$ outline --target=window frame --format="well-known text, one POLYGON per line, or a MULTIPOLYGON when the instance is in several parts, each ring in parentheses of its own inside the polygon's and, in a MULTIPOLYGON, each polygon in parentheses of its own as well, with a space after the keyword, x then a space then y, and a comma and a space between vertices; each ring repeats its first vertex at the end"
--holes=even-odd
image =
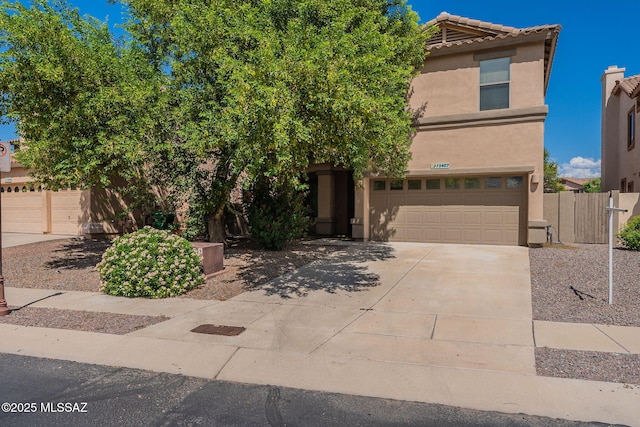
POLYGON ((511 78, 511 72, 510 68, 511 64, 511 56, 501 56, 501 57, 486 59, 478 61, 479 63, 479 111, 487 111, 505 109, 510 108, 511 104, 510 100, 511 90, 511 86, 510 82, 511 78), (507 60, 507 65, 506 69, 507 75, 507 80, 503 80, 494 82, 482 83, 482 64, 499 60, 507 60), (492 107, 491 108, 483 107, 483 88, 488 88, 502 86, 507 86, 506 106, 492 107))
POLYGON ((627 118, 627 149, 628 151, 632 150, 635 146, 635 139, 636 127, 635 112, 636 108, 635 107, 628 111, 627 118))

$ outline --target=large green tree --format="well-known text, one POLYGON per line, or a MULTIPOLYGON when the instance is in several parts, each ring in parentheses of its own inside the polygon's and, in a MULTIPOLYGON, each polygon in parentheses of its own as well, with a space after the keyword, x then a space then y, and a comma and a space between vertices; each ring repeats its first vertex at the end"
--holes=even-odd
POLYGON ((558 166, 557 162, 549 160, 549 153, 545 146, 544 151, 544 192, 555 193, 563 190, 563 185, 562 185, 558 176, 558 166))
POLYGON ((2 41, 6 51, 0 63, 4 115, 19 122, 19 129, 29 145, 23 160, 46 181, 70 181, 72 177, 85 184, 109 184, 109 172, 127 170, 129 175, 168 178, 172 188, 188 199, 192 224, 206 224, 211 240, 223 239, 221 224, 222 211, 239 179, 268 179, 281 185, 297 187, 309 163, 334 163, 354 170, 356 178, 368 170, 401 176, 409 158, 412 114, 407 107, 406 96, 411 78, 424 61, 427 32, 418 25, 418 16, 401 0, 122 0, 130 14, 124 43, 114 40, 103 23, 81 17, 56 1, 54 8, 39 0, 31 10, 3 1, 2 41), (114 159, 114 153, 123 153, 122 160, 114 159), (31 83, 23 85, 21 80, 33 78, 31 83))
POLYGON ((29 8, 18 2, 0 2, 0 110, 3 120, 16 122, 19 133, 27 142, 27 148, 18 151, 17 156, 22 163, 33 171, 35 178, 51 188, 69 185, 84 187, 95 186, 115 186, 122 191, 134 189, 133 183, 147 182, 146 153, 151 145, 148 139, 154 133, 155 121, 151 112, 162 106, 159 76, 141 52, 114 38, 106 24, 89 17, 81 17, 77 11, 62 2, 37 0, 29 8))

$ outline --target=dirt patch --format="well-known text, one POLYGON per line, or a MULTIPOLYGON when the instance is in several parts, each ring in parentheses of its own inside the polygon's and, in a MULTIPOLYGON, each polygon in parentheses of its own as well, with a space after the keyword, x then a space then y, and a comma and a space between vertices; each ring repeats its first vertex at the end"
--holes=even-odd
MULTIPOLYGON (((3 249, 4 273, 6 286, 21 288, 30 288, 79 291, 100 292, 100 277, 94 266, 101 260, 103 252, 110 246, 111 241, 76 238, 67 240, 43 242, 3 249)), ((226 300, 247 290, 254 289, 284 274, 316 260, 326 257, 330 253, 342 248, 338 246, 312 244, 299 241, 290 244, 284 251, 268 251, 260 249, 256 244, 247 239, 240 239, 231 243, 224 251, 224 273, 210 279, 205 284, 181 296, 186 298, 226 300)))

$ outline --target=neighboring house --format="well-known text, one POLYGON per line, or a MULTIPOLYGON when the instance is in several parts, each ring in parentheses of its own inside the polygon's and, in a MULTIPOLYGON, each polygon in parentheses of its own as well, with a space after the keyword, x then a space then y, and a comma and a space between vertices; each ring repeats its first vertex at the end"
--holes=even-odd
POLYGON ((411 150, 412 156, 405 179, 370 176, 354 187, 349 171, 320 165, 315 167, 311 175, 312 200, 316 200, 316 233, 321 234, 350 234, 355 239, 396 241, 474 243, 515 245, 540 244, 546 241, 546 223, 543 219, 543 167, 544 123, 548 110, 545 99, 560 26, 548 25, 519 29, 442 13, 427 25, 437 25, 441 30, 428 44, 429 55, 421 72, 413 81, 410 102, 413 109, 426 105, 425 113, 418 121, 411 150))
MULTIPOLYGON (((89 237, 120 234, 135 228, 135 218, 131 215, 120 215, 121 212, 126 210, 126 205, 116 196, 105 190, 83 190, 72 188, 61 189, 56 191, 48 190, 34 184, 26 169, 12 158, 11 163, 11 172, 1 173, 0 186, 2 213, 2 232, 11 232, 79 235, 84 234, 89 237)), ((10 141, 14 145, 20 145, 20 140, 10 141)))
POLYGON ((578 178, 560 177, 560 182, 564 187, 564 191, 570 191, 576 193, 584 193, 583 185, 592 180, 594 178, 578 178))
POLYGON ((623 193, 639 191, 634 187, 638 185, 640 191, 640 147, 636 147, 636 142, 640 142, 640 132, 637 125, 640 118, 640 74, 624 78, 625 68, 619 68, 615 65, 609 67, 604 73, 601 79, 602 87, 601 163, 601 173, 602 177, 601 186, 602 191, 618 190, 623 193))

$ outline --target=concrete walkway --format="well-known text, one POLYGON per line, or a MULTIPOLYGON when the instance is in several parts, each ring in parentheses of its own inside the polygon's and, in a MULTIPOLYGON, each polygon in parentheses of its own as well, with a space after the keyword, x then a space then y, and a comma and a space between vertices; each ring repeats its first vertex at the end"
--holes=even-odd
POLYGON ((24 233, 2 232, 2 248, 4 248, 22 245, 40 242, 53 240, 70 239, 68 238, 79 237, 74 235, 60 235, 36 233, 24 233))
POLYGON ((134 300, 91 293, 7 288, 7 302, 16 306, 42 299, 33 306, 133 314, 166 315, 172 319, 123 336, 0 324, 0 352, 154 370, 223 380, 445 404, 475 409, 548 416, 556 418, 634 425, 640 420, 640 390, 636 386, 535 376, 534 346, 638 353, 638 329, 587 325, 572 325, 532 321, 528 252, 527 248, 458 245, 406 244, 358 244, 273 281, 254 292, 247 292, 225 302, 183 299, 161 300, 134 300), (246 327, 236 338, 189 332, 202 323, 246 327))

